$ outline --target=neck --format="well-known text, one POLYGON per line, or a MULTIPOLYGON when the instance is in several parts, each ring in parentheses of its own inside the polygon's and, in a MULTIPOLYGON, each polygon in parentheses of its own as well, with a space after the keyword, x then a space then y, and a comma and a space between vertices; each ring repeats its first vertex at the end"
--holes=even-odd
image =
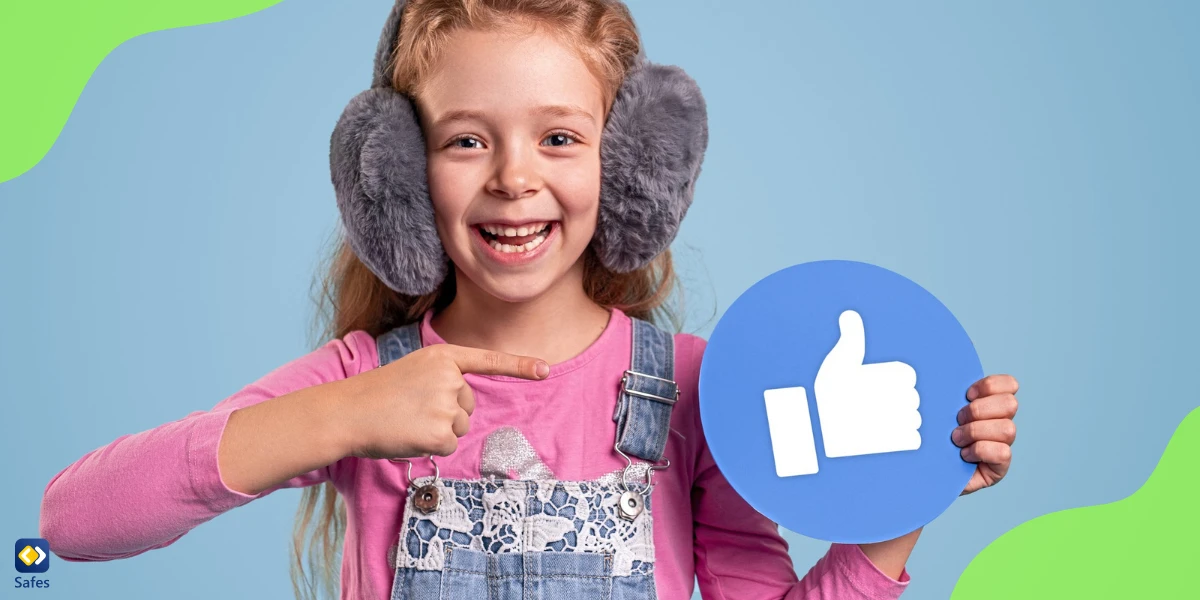
POLYGON ((552 365, 563 362, 579 354, 596 340, 607 326, 610 315, 609 311, 593 302, 583 290, 583 268, 581 260, 554 285, 536 298, 521 302, 508 302, 495 297, 478 287, 456 268, 456 296, 445 309, 433 317, 431 324, 440 337, 450 344, 480 348, 542 359, 552 365))

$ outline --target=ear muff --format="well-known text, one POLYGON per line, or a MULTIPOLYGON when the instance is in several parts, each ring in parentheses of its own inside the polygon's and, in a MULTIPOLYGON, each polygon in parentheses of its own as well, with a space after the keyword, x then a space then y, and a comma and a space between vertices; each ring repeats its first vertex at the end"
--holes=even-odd
MULTIPOLYGON (((361 261, 390 288, 402 294, 419 295, 434 292, 447 275, 449 262, 437 233, 427 179, 425 142, 412 100, 392 89, 388 62, 393 53, 405 0, 398 0, 388 17, 376 51, 372 88, 351 99, 332 133, 330 151, 331 176, 348 242, 361 261)), ((679 67, 654 64, 640 57, 619 88, 601 136, 601 191, 597 230, 592 243, 602 264, 618 273, 640 269, 671 244, 691 203, 708 138, 706 106, 698 85, 679 67)))

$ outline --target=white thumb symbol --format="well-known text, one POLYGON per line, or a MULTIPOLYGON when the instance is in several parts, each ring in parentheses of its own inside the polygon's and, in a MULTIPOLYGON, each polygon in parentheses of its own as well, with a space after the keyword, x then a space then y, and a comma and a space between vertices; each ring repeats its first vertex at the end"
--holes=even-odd
POLYGON ((865 331, 861 316, 853 310, 846 310, 839 317, 840 337, 821 364, 815 380, 814 390, 826 457, 830 458, 918 449, 921 441, 919 431, 921 420, 918 410, 919 396, 915 388, 916 372, 910 365, 897 361, 865 365, 865 331))
MULTIPOLYGON (((848 309, 839 315, 839 338, 820 364, 813 387, 826 457, 833 458, 919 449, 921 442, 919 431, 921 421, 915 371, 910 365, 897 361, 864 365, 866 344, 864 323, 858 312, 848 309)), ((777 475, 783 477, 814 474, 819 470, 805 387, 788 387, 764 390, 764 398, 777 475)))
POLYGON ((862 365, 865 357, 865 335, 863 323, 860 315, 852 310, 846 310, 839 317, 840 337, 833 348, 827 355, 822 364, 821 369, 833 366, 840 369, 857 367, 862 365))

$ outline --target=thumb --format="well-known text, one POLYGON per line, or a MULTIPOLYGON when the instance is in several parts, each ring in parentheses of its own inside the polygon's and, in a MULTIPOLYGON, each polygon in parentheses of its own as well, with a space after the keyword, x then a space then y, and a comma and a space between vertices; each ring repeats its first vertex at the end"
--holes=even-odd
POLYGON ((847 365, 862 366, 865 355, 865 335, 863 323, 861 317, 856 311, 846 310, 839 317, 840 337, 823 362, 822 367, 827 364, 834 365, 847 365))

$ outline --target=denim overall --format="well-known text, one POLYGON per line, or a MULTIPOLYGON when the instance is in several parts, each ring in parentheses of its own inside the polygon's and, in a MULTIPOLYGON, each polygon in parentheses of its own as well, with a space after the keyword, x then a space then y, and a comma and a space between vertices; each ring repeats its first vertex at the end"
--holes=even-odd
MULTIPOLYGON (((625 458, 628 467, 592 481, 560 481, 552 478, 512 479, 492 476, 476 480, 443 479, 438 475, 410 478, 396 554, 392 600, 484 598, 492 600, 576 599, 655 600, 653 531, 650 502, 653 471, 668 468, 657 464, 663 458, 671 412, 679 392, 673 380, 673 337, 645 321, 633 318, 632 364, 623 377, 614 417, 618 427, 613 451, 625 458), (629 455, 648 461, 634 463, 629 455)), ((389 331, 376 339, 381 367, 421 347, 418 322, 389 331)))

